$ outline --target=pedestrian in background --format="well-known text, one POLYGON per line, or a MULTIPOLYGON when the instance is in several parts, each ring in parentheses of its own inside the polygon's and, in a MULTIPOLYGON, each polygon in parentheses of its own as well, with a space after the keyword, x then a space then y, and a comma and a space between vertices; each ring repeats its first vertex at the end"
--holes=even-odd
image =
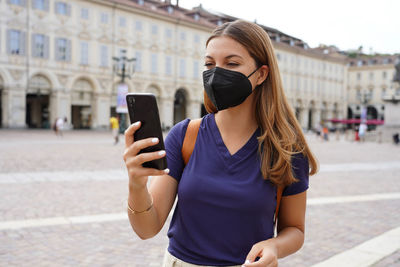
POLYGON ((325 141, 329 141, 329 130, 327 126, 325 124, 322 130, 323 132, 323 138, 325 141))
POLYGON ((140 128, 140 122, 133 123, 125 132, 126 147, 124 157, 129 177, 128 216, 133 229, 141 239, 147 239, 156 235, 163 227, 177 196, 178 200, 168 231, 169 245, 163 263, 163 267, 184 266, 277 266, 278 260, 299 250, 304 242, 306 195, 309 174, 316 174, 317 164, 307 144, 299 124, 285 96, 276 58, 271 41, 265 31, 254 23, 239 20, 218 26, 206 42, 205 69, 203 73, 204 93, 204 103, 208 113, 201 120, 195 146, 188 163, 184 166, 181 149, 190 120, 186 119, 172 128, 165 141, 166 151, 137 154, 141 150, 160 141, 156 139, 133 140, 134 132, 140 128), (166 156, 169 169, 159 170, 142 167, 142 163, 160 158, 166 156), (276 206, 278 187, 283 190, 277 222, 277 236, 274 237, 274 214, 276 206), (149 175, 155 176, 148 189, 147 184, 149 175))
POLYGON ((365 141, 365 137, 367 129, 367 125, 365 123, 361 123, 358 130, 358 134, 360 142, 364 142, 365 141))
POLYGON ((56 119, 55 128, 56 135, 60 136, 61 137, 63 136, 63 132, 65 127, 66 121, 67 123, 67 119, 65 116, 64 118, 60 117, 56 119))
POLYGON ((118 144, 119 140, 119 119, 116 117, 112 116, 110 119, 110 125, 112 130, 112 134, 114 139, 114 145, 118 144))

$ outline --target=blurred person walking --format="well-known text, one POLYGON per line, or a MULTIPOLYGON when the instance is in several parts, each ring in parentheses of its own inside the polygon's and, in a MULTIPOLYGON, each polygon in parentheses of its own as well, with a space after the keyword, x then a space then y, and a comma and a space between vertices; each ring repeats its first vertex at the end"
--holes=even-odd
POLYGON ((285 96, 276 58, 271 41, 265 31, 254 23, 237 20, 217 27, 206 42, 205 69, 203 73, 204 93, 204 103, 208 113, 200 120, 183 120, 172 128, 165 141, 165 151, 138 154, 141 150, 160 142, 157 138, 134 140, 133 135, 141 126, 141 122, 135 122, 125 132, 125 146, 124 158, 129 178, 128 215, 132 228, 141 239, 151 238, 161 231, 177 197, 177 203, 168 231, 169 245, 164 258, 163 267, 212 266, 278 266, 278 260, 299 250, 304 242, 306 198, 309 176, 317 172, 317 163, 308 146, 299 124, 285 96), (143 168, 142 163, 167 156, 168 169, 162 170, 143 168), (185 156, 186 141, 195 143, 189 159, 185 156), (148 189, 147 185, 149 176, 154 176, 148 189), (273 234, 277 220, 277 237, 273 234), (188 133, 191 140, 186 139, 188 133))
POLYGON ((110 119, 110 123, 112 131, 112 133, 114 140, 114 145, 118 144, 119 140, 119 121, 118 117, 116 117, 112 116, 110 119))
POLYGON ((361 123, 359 127, 358 132, 359 141, 361 142, 365 142, 365 137, 367 129, 367 125, 365 123, 361 123))

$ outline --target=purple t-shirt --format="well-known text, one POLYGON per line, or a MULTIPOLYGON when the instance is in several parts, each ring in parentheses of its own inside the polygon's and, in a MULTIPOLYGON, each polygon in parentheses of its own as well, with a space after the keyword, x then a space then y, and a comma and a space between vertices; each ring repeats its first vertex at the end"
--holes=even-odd
MULTIPOLYGON (((181 150, 189 119, 184 120, 173 127, 165 140, 167 163, 170 170, 169 174, 178 181, 178 200, 168 232, 169 242, 168 251, 177 258, 193 264, 220 266, 243 264, 250 249, 255 243, 274 237, 273 220, 276 204, 276 187, 268 181, 264 180, 261 173, 257 136, 261 135, 258 128, 245 145, 232 156, 223 142, 213 114, 208 114, 202 119, 194 150, 186 167, 184 165, 181 150)), ((298 194, 308 189, 308 160, 301 154, 296 154, 292 159, 294 176, 300 181, 285 188, 283 196, 298 194)))

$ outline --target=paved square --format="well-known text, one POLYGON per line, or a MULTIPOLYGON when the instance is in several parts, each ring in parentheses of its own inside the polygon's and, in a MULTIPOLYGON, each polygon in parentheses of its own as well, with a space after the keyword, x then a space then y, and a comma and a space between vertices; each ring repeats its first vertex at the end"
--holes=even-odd
MULTIPOLYGON (((160 266, 168 240, 166 236, 169 220, 159 234, 153 239, 142 241, 132 231, 125 213, 128 180, 122 158, 123 144, 113 145, 113 140, 110 132, 82 131, 66 132, 63 138, 54 136, 51 131, 39 130, 0 130, 0 266, 160 266)), ((310 179, 306 225, 306 241, 301 251, 280 261, 280 266, 309 266, 326 261, 331 257, 344 252, 400 226, 400 146, 368 142, 358 143, 333 138, 328 142, 319 141, 312 135, 306 135, 320 163, 321 171, 310 179)), ((400 254, 397 249, 371 266, 399 266, 400 254)))

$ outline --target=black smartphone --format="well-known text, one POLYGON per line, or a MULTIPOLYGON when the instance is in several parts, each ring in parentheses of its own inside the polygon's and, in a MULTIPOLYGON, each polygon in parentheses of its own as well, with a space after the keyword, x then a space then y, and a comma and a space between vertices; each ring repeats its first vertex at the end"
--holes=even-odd
MULTIPOLYGON (((139 121, 141 122, 141 126, 134 134, 134 141, 135 141, 147 138, 156 137, 159 139, 159 143, 141 150, 139 153, 156 152, 156 151, 165 150, 159 114, 156 98, 153 94, 147 93, 128 93, 126 96, 128 111, 131 123, 139 121)), ((163 170, 167 168, 167 163, 165 155, 163 158, 143 163, 143 167, 152 168, 163 170)))

